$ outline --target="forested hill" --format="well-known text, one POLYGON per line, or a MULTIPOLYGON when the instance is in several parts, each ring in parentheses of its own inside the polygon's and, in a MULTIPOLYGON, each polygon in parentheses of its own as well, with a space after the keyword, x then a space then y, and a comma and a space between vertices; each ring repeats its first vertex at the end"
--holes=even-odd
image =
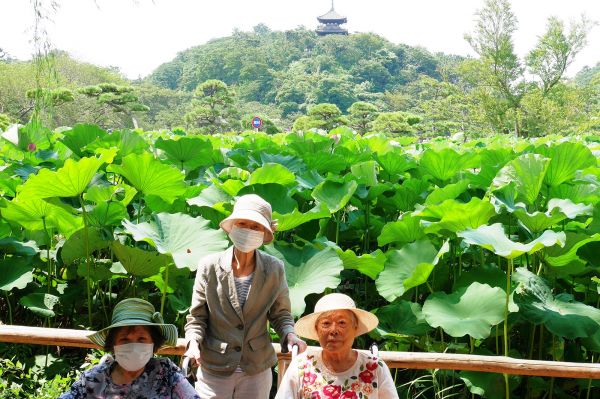
POLYGON ((235 88, 238 97, 243 101, 255 101, 265 104, 276 104, 286 114, 305 110, 307 105, 319 103, 333 103, 344 111, 357 100, 375 101, 386 91, 393 91, 423 75, 439 78, 440 65, 458 60, 458 57, 433 54, 424 49, 393 43, 373 33, 360 33, 347 36, 333 35, 322 37, 317 36, 314 31, 302 28, 286 31, 272 31, 264 25, 257 25, 252 32, 235 31, 231 36, 217 39, 182 52, 172 61, 161 65, 146 80, 169 89, 192 91, 201 83, 209 79, 218 79, 235 88))

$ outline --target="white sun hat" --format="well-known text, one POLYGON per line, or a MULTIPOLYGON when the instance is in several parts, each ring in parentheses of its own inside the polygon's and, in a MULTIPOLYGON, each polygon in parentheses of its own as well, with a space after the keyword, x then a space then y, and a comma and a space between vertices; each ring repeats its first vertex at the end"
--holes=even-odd
POLYGON ((339 293, 334 293, 323 296, 316 304, 313 313, 307 315, 301 318, 296 322, 295 327, 297 334, 303 337, 314 340, 318 340, 318 335, 316 329, 316 323, 320 315, 326 312, 337 310, 350 310, 355 314, 358 321, 358 327, 356 331, 355 337, 366 333, 374 329, 379 323, 378 317, 367 311, 357 308, 354 301, 347 295, 339 293))
POLYGON ((253 221, 258 223, 265 228, 264 237, 264 244, 270 243, 273 239, 273 234, 276 224, 272 219, 272 208, 270 204, 258 195, 254 194, 247 194, 238 198, 234 205, 233 211, 230 216, 221 221, 220 226, 226 233, 230 232, 235 220, 240 220, 240 219, 253 221))

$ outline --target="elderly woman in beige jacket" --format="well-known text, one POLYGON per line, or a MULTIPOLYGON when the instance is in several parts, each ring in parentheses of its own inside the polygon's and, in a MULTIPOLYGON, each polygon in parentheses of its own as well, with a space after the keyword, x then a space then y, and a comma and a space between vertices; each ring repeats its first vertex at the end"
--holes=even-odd
POLYGON ((191 307, 185 328, 185 335, 188 345, 186 355, 200 364, 196 389, 202 398, 248 398, 257 399, 268 398, 272 383, 271 368, 277 361, 267 326, 268 321, 281 338, 282 349, 297 344, 302 352, 307 346, 294 332, 294 321, 290 311, 290 302, 283 264, 276 258, 257 249, 262 245, 272 241, 275 228, 270 204, 257 195, 252 194, 242 196, 236 201, 232 214, 221 222, 220 226, 229 236, 234 245, 223 252, 204 258, 199 265, 194 285, 191 307))

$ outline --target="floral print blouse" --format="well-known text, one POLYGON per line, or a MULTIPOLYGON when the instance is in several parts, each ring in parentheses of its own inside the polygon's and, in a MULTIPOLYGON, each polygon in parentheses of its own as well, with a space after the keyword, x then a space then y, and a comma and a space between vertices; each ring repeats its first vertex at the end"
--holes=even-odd
POLYGON ((143 373, 130 384, 115 384, 112 380, 110 373, 116 362, 110 361, 96 366, 84 372, 72 386, 70 390, 59 397, 59 399, 143 399, 151 398, 156 399, 200 399, 193 387, 182 374, 177 366, 169 358, 152 358, 147 364, 143 373))
POLYGON ((358 351, 357 359, 353 366, 344 372, 336 373, 328 370, 324 364, 321 355, 322 351, 311 354, 303 353, 293 360, 286 372, 281 383, 275 399, 389 399, 398 398, 394 382, 387 366, 384 362, 370 354, 358 351))

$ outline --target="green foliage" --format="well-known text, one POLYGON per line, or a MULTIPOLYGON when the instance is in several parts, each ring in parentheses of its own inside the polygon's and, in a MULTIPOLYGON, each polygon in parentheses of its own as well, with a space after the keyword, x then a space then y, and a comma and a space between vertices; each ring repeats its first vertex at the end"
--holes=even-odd
POLYGON ((188 125, 201 128, 202 131, 211 134, 228 130, 236 130, 237 126, 233 122, 236 116, 236 111, 234 107, 235 101, 235 93, 223 81, 212 79, 204 82, 197 87, 194 92, 195 97, 192 103, 192 109, 185 116, 188 125))
POLYGON ((379 132, 389 132, 390 134, 401 135, 410 135, 417 132, 417 128, 416 126, 421 120, 418 116, 401 112, 381 112, 372 123, 372 130, 379 132))

